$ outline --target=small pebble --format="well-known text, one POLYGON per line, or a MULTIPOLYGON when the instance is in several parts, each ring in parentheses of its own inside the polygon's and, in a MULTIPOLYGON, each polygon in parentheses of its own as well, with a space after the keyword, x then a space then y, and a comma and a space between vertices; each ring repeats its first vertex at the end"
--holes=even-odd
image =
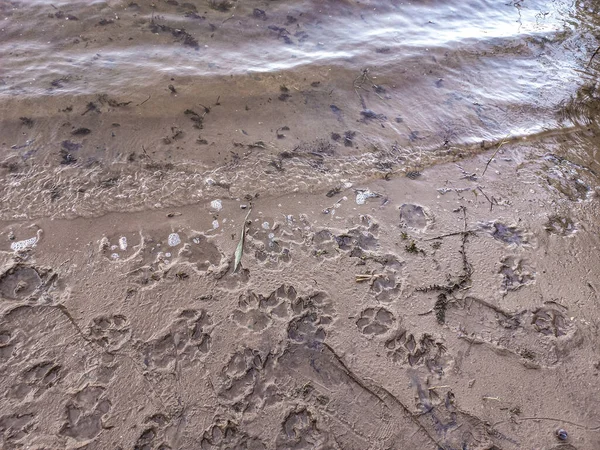
POLYGON ((179 245, 181 242, 181 240, 178 234, 176 233, 171 233, 168 237, 168 245, 172 247, 179 245))
POLYGON ((556 432, 556 435, 559 440, 563 441, 567 440, 568 436, 568 434, 566 430, 562 429, 558 429, 556 432))

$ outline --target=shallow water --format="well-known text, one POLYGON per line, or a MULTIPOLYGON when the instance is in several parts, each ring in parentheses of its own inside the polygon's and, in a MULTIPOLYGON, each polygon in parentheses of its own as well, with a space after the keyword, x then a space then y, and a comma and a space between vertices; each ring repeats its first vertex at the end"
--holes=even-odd
POLYGON ((575 132, 589 122, 589 95, 581 94, 581 88, 595 72, 589 60, 596 46, 593 34, 595 3, 547 1, 490 2, 308 1, 282 2, 225 2, 221 9, 203 1, 72 2, 18 1, 0 4, 0 119, 3 132, 0 153, 2 172, 7 182, 2 191, 2 218, 54 215, 96 215, 112 210, 140 209, 199 201, 209 192, 225 189, 232 197, 260 191, 271 194, 328 189, 345 182, 357 182, 421 168, 432 163, 481 151, 504 141, 575 132))

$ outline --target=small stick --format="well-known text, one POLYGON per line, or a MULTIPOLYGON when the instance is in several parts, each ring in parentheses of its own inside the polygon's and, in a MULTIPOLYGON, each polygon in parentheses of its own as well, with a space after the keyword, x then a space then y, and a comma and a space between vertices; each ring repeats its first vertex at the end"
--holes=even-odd
POLYGON ((488 161, 486 165, 482 174, 482 176, 484 176, 487 169, 492 160, 493 160, 502 146, 506 143, 508 138, 511 135, 508 135, 508 136, 504 138, 502 142, 501 142, 492 156, 488 161))
POLYGON ((442 235, 430 238, 424 239, 424 241, 430 241, 440 239, 447 237, 468 234, 473 234, 477 231, 475 230, 465 230, 467 231, 462 231, 449 233, 442 235))
POLYGON ((152 161, 153 161, 152 159, 147 152, 143 145, 142 144, 142 149, 145 156, 152 161))
POLYGON ((138 105, 139 106, 143 105, 145 103, 149 100, 150 100, 151 96, 151 94, 149 94, 148 98, 138 105))
POLYGON ((484 192, 481 187, 478 186, 477 188, 483 195, 488 201, 490 204, 490 212, 492 212, 494 203, 484 192))
POLYGON ((591 57, 586 67, 587 69, 591 65, 592 61, 597 54, 598 54, 600 50, 600 45, 594 52, 591 57))

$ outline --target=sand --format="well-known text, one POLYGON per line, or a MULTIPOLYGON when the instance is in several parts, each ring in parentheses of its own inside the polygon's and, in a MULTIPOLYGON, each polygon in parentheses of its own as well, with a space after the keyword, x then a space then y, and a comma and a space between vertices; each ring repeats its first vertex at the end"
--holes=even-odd
MULTIPOLYGON (((473 18, 470 5, 451 4, 453 21, 462 14, 478 26, 524 22, 509 37, 439 43, 435 21, 413 23, 401 2, 324 2, 322 11, 312 2, 229 2, 232 10, 204 2, 110 2, 2 5, 5 72, 0 86, 0 449, 186 449, 490 450, 494 449, 597 450, 600 446, 600 297, 597 99, 579 77, 596 44, 589 34, 594 9, 577 8, 571 17, 580 26, 567 33, 553 23, 563 10, 553 4, 546 18, 531 3, 500 6, 473 18), (378 33, 389 16, 404 24, 392 38, 384 33, 363 42, 359 33, 378 33), (413 48, 407 40, 423 32, 432 41, 413 48)), ((444 7, 427 11, 443 27, 444 7)), ((598 73, 597 60, 584 73, 598 73)))
POLYGON ((446 449, 599 448, 598 415, 600 356, 595 342, 598 335, 597 193, 585 169, 563 160, 531 156, 537 146, 504 149, 481 175, 491 154, 423 171, 416 179, 401 177, 348 187, 333 195, 293 195, 235 200, 222 198, 172 210, 107 214, 93 219, 49 220, 4 224, 0 237, 5 243, 40 238, 24 250, 2 252, 0 347, 3 401, 0 429, 4 448, 231 448, 446 449), (564 190, 586 185, 585 199, 574 201, 534 174, 566 169, 578 174, 560 179, 564 190), (233 274, 233 258, 246 214, 251 207, 241 267, 233 274), (567 447, 554 434, 559 427, 568 432, 567 447))

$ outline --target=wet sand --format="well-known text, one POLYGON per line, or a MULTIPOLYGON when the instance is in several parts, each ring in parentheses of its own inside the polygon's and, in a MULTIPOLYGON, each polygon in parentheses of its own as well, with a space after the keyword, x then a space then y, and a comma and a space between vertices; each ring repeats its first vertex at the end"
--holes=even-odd
MULTIPOLYGON (((600 351, 597 347, 600 319, 598 112, 594 78, 600 62, 591 60, 594 3, 565 14, 562 5, 506 5, 472 17, 462 39, 443 40, 454 24, 406 42, 415 12, 400 4, 325 2, 318 11, 312 3, 201 4, 168 1, 152 6, 143 2, 2 6, 9 40, 0 49, 10 62, 0 76, 0 182, 0 447, 8 449, 474 449, 600 449, 600 351), (55 57, 46 59, 38 31, 17 31, 26 20, 39 24, 66 23, 50 35, 55 57), (130 61, 148 70, 127 72, 129 40, 152 42, 154 59, 130 61), (17 48, 31 52, 27 58, 53 69, 33 80, 13 78, 21 64, 17 48), (89 50, 89 56, 112 48, 113 71, 79 63, 89 50), (563 13, 580 24, 567 32, 554 24, 563 13), (174 50, 165 64, 181 61, 176 70, 162 70, 156 60, 174 50), (328 57, 308 47, 327 36, 328 57), (364 36, 334 31, 359 22, 364 36), (287 50, 306 61, 300 65, 276 55, 287 50), (211 37, 221 52, 198 54, 211 37), (201 73, 211 58, 221 58, 213 74, 201 73), (517 35, 489 24, 518 24, 517 35), (370 33, 376 33, 367 56, 360 50, 370 33), (490 41, 473 42, 469 34, 491 33, 490 41), (389 16, 402 35, 382 27, 389 16), (239 67, 255 60, 257 74, 239 67)), ((456 20, 454 8, 432 10, 435 19, 456 20)))
POLYGON ((2 390, 5 394, 1 426, 4 448, 256 448, 556 448, 555 429, 567 429, 570 448, 593 449, 600 445, 598 418, 600 355, 595 344, 598 334, 597 187, 590 188, 585 202, 574 201, 534 174, 569 167, 579 175, 565 181, 565 187, 586 179, 585 169, 508 148, 499 154, 482 176, 489 153, 462 163, 436 166, 413 180, 405 177, 360 184, 337 193, 244 199, 224 199, 218 203, 146 212, 110 214, 94 219, 50 220, 5 224, 0 239, 15 242, 39 236, 35 247, 2 256, 2 390), (247 212, 240 205, 252 207, 240 270, 232 272, 233 256, 247 212), (360 205, 365 189, 373 195, 360 205))

